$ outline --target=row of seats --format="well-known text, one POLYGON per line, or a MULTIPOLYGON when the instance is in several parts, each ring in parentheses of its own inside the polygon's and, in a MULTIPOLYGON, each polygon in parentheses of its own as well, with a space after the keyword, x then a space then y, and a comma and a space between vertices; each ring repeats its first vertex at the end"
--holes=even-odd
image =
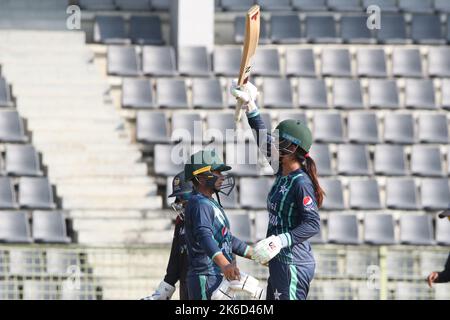
MULTIPOLYGON (((355 71, 352 70, 353 54, 346 48, 323 48, 320 54, 315 54, 312 48, 292 48, 286 47, 285 52, 282 56, 277 48, 259 47, 253 60, 252 76, 279 77, 283 74, 289 77, 314 77, 318 76, 327 77, 404 77, 419 78, 427 76, 434 77, 450 77, 450 48, 444 47, 428 47, 427 60, 423 61, 419 48, 394 48, 390 54, 384 48, 357 48, 354 57, 355 71), (285 61, 285 69, 281 70, 280 58, 284 55, 285 61), (320 60, 321 70, 316 69, 316 60, 320 60), (390 63, 393 68, 387 68, 390 63), (428 69, 423 68, 427 63, 428 69)), ((205 47, 184 47, 179 50, 177 58, 173 47, 163 46, 145 46, 141 47, 131 46, 110 45, 107 49, 108 69, 108 75, 129 76, 137 76, 141 75, 154 76, 211 76, 213 73, 218 76, 236 77, 239 73, 241 54, 241 48, 234 46, 227 47, 223 46, 216 47, 211 58, 205 47)))
MULTIPOLYGON (((422 44, 444 44, 450 41, 450 19, 445 25, 441 24, 440 15, 428 15, 418 14, 412 16, 410 28, 409 28, 404 16, 400 14, 383 14, 381 26, 379 29, 367 27, 370 22, 368 15, 360 15, 354 16, 342 15, 339 20, 335 15, 308 15, 302 20, 298 14, 272 14, 269 22, 261 19, 260 39, 261 43, 287 44, 308 43, 330 43, 393 44, 415 43, 422 44), (270 22, 270 33, 268 30, 270 22)), ((234 23, 234 39, 236 43, 242 43, 245 36, 245 17, 236 17, 234 23)))
POLYGON ((18 208, 31 209, 52 209, 56 208, 54 196, 51 185, 46 177, 20 177, 17 186, 18 191, 17 192, 11 177, 0 177, 0 209, 14 209, 18 208))
POLYGON ((27 213, 23 211, 0 211, 0 241, 8 243, 30 243, 34 242, 39 243, 70 243, 71 241, 67 234, 66 223, 64 217, 60 212, 50 211, 34 211, 32 214, 32 219, 31 228, 27 213))
POLYGON ((170 0, 75 0, 76 4, 80 6, 81 9, 97 11, 112 11, 116 10, 123 11, 151 11, 149 10, 158 11, 168 11, 170 7, 170 0))
POLYGON ((32 145, 28 144, 7 144, 5 148, 5 156, 0 158, 0 171, 4 174, 12 176, 39 176, 44 175, 40 167, 40 163, 39 156, 36 150, 32 145))
MULTIPOLYGON (((405 79, 404 84, 404 97, 402 104, 399 97, 401 89, 395 80, 369 79, 367 86, 367 103, 364 98, 366 90, 363 81, 351 79, 334 78, 328 80, 312 78, 298 78, 294 85, 289 79, 281 78, 263 78, 259 96, 257 102, 258 106, 265 108, 280 109, 304 108, 309 109, 364 109, 368 108, 379 109, 398 109, 402 108, 413 109, 450 109, 450 79, 443 79, 440 84, 440 95, 432 80, 422 79, 405 79)), ((141 78, 124 78, 122 82, 122 91, 121 102, 123 108, 140 109, 173 108, 184 109, 188 108, 219 109, 229 106, 235 106, 236 100, 229 92, 230 80, 224 88, 219 78, 192 78, 189 86, 184 79, 173 79, 160 78, 156 80, 141 78), (191 102, 188 98, 188 86, 192 89, 191 102)))
MULTIPOLYGON (((445 144, 449 143, 448 119, 445 113, 422 113, 417 116, 417 122, 412 113, 386 113, 382 122, 375 113, 367 112, 349 112, 345 120, 342 114, 337 112, 315 112, 309 125, 304 113, 296 112, 280 112, 277 120, 281 121, 288 118, 297 119, 309 126, 312 130, 314 141, 320 143, 349 143, 373 144, 382 143, 397 144, 434 143, 445 144)), ((208 113, 206 117, 206 131, 203 127, 203 121, 200 113, 189 113, 173 112, 171 119, 171 130, 169 134, 167 114, 162 112, 139 111, 137 115, 137 124, 136 137, 138 141, 151 144, 157 143, 184 142, 206 143, 249 139, 253 140, 253 136, 246 119, 241 120, 243 130, 233 131, 235 127, 234 117, 233 113, 208 113)), ((268 130, 272 131, 272 119, 270 113, 263 112, 261 116, 268 130)))

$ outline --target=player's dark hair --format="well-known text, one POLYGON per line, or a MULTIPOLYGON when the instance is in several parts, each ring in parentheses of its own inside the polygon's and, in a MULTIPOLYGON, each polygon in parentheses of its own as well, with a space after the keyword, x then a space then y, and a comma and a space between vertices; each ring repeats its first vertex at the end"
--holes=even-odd
POLYGON ((325 194, 324 190, 321 187, 318 180, 317 168, 314 160, 302 149, 299 146, 297 149, 296 155, 302 166, 302 167, 308 175, 312 182, 314 189, 315 195, 319 209, 322 205, 325 194))

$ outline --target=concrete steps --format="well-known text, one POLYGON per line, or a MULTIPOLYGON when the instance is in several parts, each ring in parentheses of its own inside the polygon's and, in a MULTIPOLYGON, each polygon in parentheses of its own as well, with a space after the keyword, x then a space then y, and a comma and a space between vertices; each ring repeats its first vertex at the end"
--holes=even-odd
MULTIPOLYGON (((129 232, 116 234, 111 232, 107 233, 101 233, 94 231, 88 231, 88 232, 81 230, 78 234, 78 241, 80 244, 113 245, 127 245, 127 246, 139 244, 140 245, 145 245, 162 244, 167 245, 171 243, 173 235, 173 230, 161 231, 154 231, 154 230, 142 232, 137 232, 133 230, 129 232)), ((159 265, 159 268, 164 268, 164 265, 159 265)))

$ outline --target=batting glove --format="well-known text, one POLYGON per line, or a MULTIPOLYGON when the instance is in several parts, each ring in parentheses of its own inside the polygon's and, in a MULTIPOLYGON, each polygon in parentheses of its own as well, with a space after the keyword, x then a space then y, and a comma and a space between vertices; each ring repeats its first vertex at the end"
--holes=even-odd
POLYGON ((252 257, 252 259, 262 264, 266 264, 280 252, 282 248, 288 246, 288 238, 289 236, 285 234, 282 234, 277 236, 273 235, 267 238, 260 241, 255 245, 252 257))
POLYGON ((164 281, 162 281, 156 290, 151 296, 143 298, 142 300, 170 300, 172 296, 175 291, 175 287, 169 284, 164 281))
POLYGON ((242 106, 246 111, 248 113, 252 112, 258 109, 255 102, 258 95, 258 90, 252 83, 248 82, 242 86, 237 86, 237 79, 233 79, 230 89, 231 94, 237 99, 242 102, 242 106))

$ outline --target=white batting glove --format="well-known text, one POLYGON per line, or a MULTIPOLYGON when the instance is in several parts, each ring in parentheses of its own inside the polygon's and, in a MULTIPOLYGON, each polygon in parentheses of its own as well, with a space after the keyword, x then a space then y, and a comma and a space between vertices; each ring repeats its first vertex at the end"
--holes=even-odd
POLYGON ((259 280, 243 272, 240 272, 241 278, 240 280, 236 280, 230 281, 230 288, 237 291, 243 291, 249 294, 251 299, 261 300, 263 297, 264 289, 259 286, 259 280))
POLYGON ((164 281, 162 281, 159 285, 155 292, 150 296, 144 298, 141 300, 170 300, 172 296, 175 291, 175 287, 169 284, 164 281))
POLYGON ((237 79, 233 79, 230 89, 231 94, 237 99, 242 102, 242 107, 249 113, 258 109, 255 102, 257 97, 259 93, 257 88, 250 82, 248 82, 244 85, 240 87, 237 84, 237 79))
POLYGON ((266 264, 280 252, 283 247, 287 246, 288 241, 286 235, 283 234, 278 236, 273 235, 269 237, 258 242, 255 246, 253 250, 253 254, 251 258, 256 261, 262 264, 266 264))

